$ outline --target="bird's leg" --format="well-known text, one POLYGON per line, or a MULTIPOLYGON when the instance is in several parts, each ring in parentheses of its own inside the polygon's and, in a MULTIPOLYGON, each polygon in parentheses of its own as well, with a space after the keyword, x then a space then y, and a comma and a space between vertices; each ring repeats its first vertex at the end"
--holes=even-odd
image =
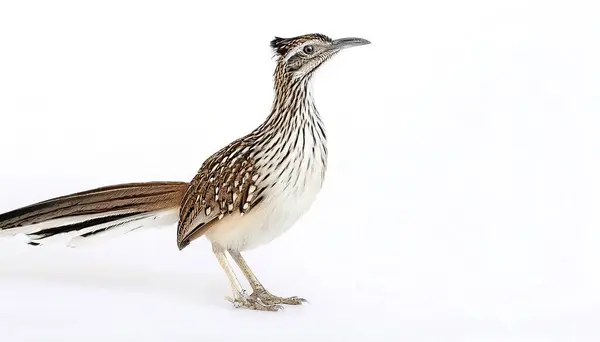
POLYGON ((253 293, 248 297, 259 299, 263 303, 267 305, 285 304, 290 305, 298 305, 307 302, 305 299, 297 297, 291 297, 285 298, 276 296, 267 291, 263 285, 259 281, 246 262, 239 251, 229 249, 229 252, 232 257, 244 274, 253 289, 253 293))
POLYGON ((230 265, 226 255, 223 249, 213 244, 213 251, 219 263, 227 275, 233 292, 233 298, 227 297, 228 300, 233 303, 235 307, 244 307, 249 309, 267 311, 277 311, 283 308, 278 305, 262 303, 260 300, 245 295, 245 292, 242 288, 233 270, 230 265))

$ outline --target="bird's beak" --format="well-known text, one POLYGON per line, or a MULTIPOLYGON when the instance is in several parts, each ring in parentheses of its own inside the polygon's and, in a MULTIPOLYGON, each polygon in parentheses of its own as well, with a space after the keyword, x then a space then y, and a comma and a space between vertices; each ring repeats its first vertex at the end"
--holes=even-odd
POLYGON ((365 39, 361 38, 349 37, 351 38, 344 38, 338 39, 333 41, 332 48, 333 48, 337 50, 341 50, 346 48, 364 45, 370 44, 371 42, 365 39))
POLYGON ((178 240, 177 243, 178 248, 180 251, 182 250, 190 244, 190 240, 188 239, 181 239, 183 240, 178 240))

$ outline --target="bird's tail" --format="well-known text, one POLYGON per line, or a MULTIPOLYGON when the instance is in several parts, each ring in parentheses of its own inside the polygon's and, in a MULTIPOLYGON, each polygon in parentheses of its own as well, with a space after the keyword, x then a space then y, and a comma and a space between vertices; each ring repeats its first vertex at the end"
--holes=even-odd
POLYGON ((25 234, 30 238, 29 245, 37 245, 53 242, 62 242, 73 247, 105 237, 124 234, 136 229, 170 224, 178 222, 178 210, 189 183, 179 182, 149 182, 145 183, 131 183, 99 188, 51 199, 14 210, 0 215, 0 236, 25 234))

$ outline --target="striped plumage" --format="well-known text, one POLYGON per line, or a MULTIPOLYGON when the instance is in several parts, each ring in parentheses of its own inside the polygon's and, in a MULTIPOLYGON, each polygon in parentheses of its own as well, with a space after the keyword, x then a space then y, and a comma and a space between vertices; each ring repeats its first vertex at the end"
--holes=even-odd
MULTIPOLYGON (((316 108, 309 89, 310 75, 299 79, 291 79, 280 64, 275 72, 276 94, 272 111, 264 123, 249 134, 235 141, 212 156, 203 164, 184 197, 178 233, 178 245, 183 248, 190 242, 189 237, 196 238, 209 230, 209 239, 228 249, 245 250, 269 241, 292 224, 308 207, 321 187, 325 175, 327 156, 325 128, 316 108), (232 214, 245 214, 256 210, 263 212, 252 226, 228 218, 232 214), (232 227, 228 229, 210 228, 220 220, 230 222, 232 227)), ((243 221, 253 221, 247 217, 243 221)))
POLYGON ((95 238, 127 232, 143 226, 147 227, 163 219, 175 216, 183 195, 188 187, 188 183, 180 182, 149 182, 147 183, 133 183, 103 187, 51 199, 7 212, 0 215, 0 236, 5 235, 26 234, 30 239, 30 245, 37 245, 57 240, 75 246, 91 237, 95 238))
POLYGON ((310 83, 313 72, 324 62, 344 48, 367 44, 366 40, 358 38, 333 39, 321 34, 310 34, 286 39, 277 37, 270 43, 278 59, 274 75, 274 99, 271 112, 263 123, 248 134, 234 141, 211 156, 204 162, 190 183, 174 182, 161 182, 126 184, 96 189, 52 199, 0 215, 0 234, 26 233, 31 239, 30 244, 37 245, 63 237, 72 247, 105 235, 121 234, 143 227, 177 223, 177 246, 182 249, 201 236, 206 236, 212 244, 214 253, 229 278, 233 292, 232 302, 237 306, 260 310, 278 310, 281 304, 301 304, 303 300, 296 297, 284 298, 275 296, 266 291, 241 256, 240 252, 268 243, 291 227, 301 215, 308 210, 322 187, 327 166, 327 143, 325 129, 310 92, 310 83), (249 297, 245 295, 227 259, 227 253, 231 256, 249 281, 254 291, 249 297))

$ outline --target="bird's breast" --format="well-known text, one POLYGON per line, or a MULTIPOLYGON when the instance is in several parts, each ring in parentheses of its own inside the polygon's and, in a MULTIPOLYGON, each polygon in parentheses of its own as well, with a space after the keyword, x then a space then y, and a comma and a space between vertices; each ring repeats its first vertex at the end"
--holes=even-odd
POLYGON ((225 218, 219 222, 219 228, 206 234, 209 239, 224 247, 240 250, 247 250, 268 243, 288 230, 311 207, 322 187, 326 170, 327 152, 324 140, 307 134, 313 131, 299 130, 282 142, 282 146, 272 146, 263 150, 257 156, 258 165, 261 175, 261 186, 265 186, 261 202, 249 212, 242 216, 235 214, 225 218))

